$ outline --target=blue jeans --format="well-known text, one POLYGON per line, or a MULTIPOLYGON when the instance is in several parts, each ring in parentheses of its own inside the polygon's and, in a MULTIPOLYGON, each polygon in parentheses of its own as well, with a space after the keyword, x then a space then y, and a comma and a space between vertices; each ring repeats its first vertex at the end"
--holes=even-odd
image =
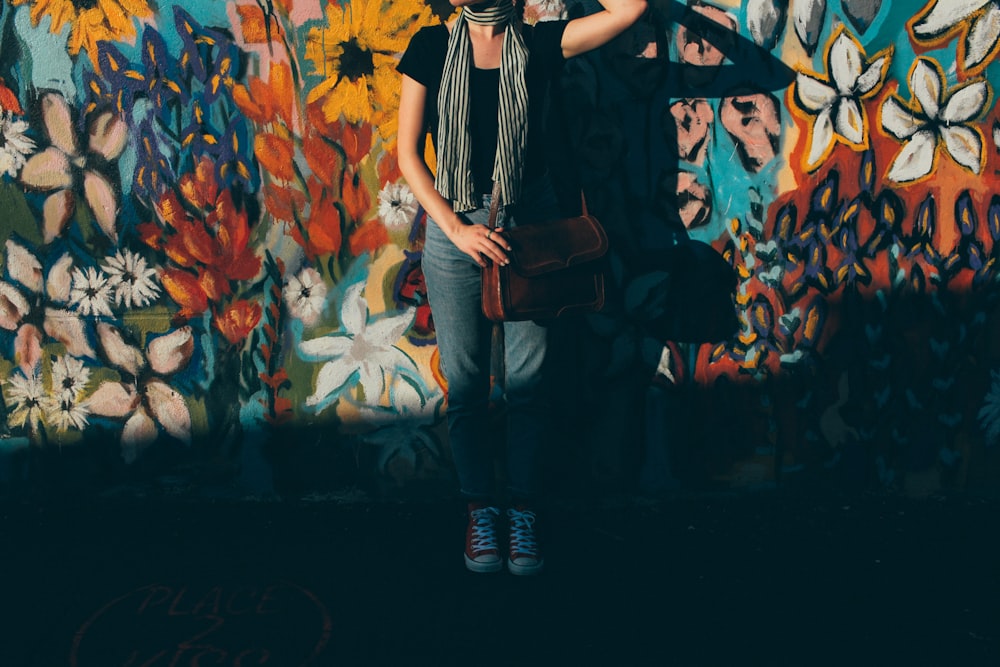
MULTIPOLYGON (((462 495, 470 499, 488 499, 494 496, 493 435, 489 432, 488 409, 490 394, 492 323, 481 312, 481 268, 471 257, 457 248, 434 221, 428 218, 422 266, 435 326, 442 370, 448 385, 448 405, 447 412, 449 439, 462 495)), ((505 377, 503 382, 507 412, 506 467, 510 495, 516 498, 531 498, 539 493, 541 450, 548 437, 551 403, 543 376, 543 367, 548 341, 548 330, 534 321, 503 323, 505 377)), ((558 215, 556 196, 546 178, 525 186, 521 201, 510 207, 504 207, 498 215, 498 223, 505 228, 552 219, 558 215)), ((483 195, 480 208, 461 215, 465 224, 488 224, 491 196, 483 195)))

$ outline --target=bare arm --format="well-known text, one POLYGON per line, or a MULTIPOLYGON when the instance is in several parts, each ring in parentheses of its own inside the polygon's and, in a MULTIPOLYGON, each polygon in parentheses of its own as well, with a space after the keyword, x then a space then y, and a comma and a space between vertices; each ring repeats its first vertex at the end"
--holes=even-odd
POLYGON ((599 0, 604 9, 599 12, 572 20, 566 25, 561 44, 564 57, 569 58, 602 46, 632 26, 643 14, 648 6, 646 0, 599 0))
POLYGON ((451 203, 439 194, 434 185, 434 179, 423 158, 424 138, 424 112, 427 90, 426 86, 403 74, 399 108, 398 145, 398 158, 401 171, 415 196, 427 213, 457 247, 477 261, 481 266, 485 266, 484 257, 502 264, 509 263, 504 250, 511 249, 500 234, 492 234, 482 225, 469 225, 464 223, 453 209, 451 203))

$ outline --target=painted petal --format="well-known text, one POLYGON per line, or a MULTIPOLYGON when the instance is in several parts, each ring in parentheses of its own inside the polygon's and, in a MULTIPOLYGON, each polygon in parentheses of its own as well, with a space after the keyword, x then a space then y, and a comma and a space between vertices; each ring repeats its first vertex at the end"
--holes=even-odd
POLYGON ((842 31, 837 38, 831 48, 829 59, 829 69, 833 81, 841 95, 848 95, 853 93, 858 80, 863 70, 863 57, 857 44, 850 38, 846 32, 842 31))
POLYGON ((50 299, 57 302, 65 302, 69 300, 72 284, 73 257, 69 254, 65 252, 49 270, 46 282, 46 290, 50 299))
POLYGON ((811 55, 815 51, 824 22, 826 9, 826 0, 796 0, 793 4, 793 20, 795 31, 806 50, 811 55))
POLYGON ((352 337, 341 335, 331 335, 304 341, 298 346, 302 354, 317 359, 334 359, 348 354, 355 342, 352 337))
POLYGON ((379 364, 369 360, 364 360, 360 365, 359 369, 360 373, 358 382, 364 390, 365 402, 370 405, 374 405, 378 404, 385 389, 385 373, 383 369, 379 364))
POLYGON ((117 236, 116 229, 117 207, 117 200, 112 186, 102 175, 87 169, 84 173, 84 189, 86 201, 99 225, 106 235, 114 241, 117 236))
POLYGON ((369 324, 364 336, 366 342, 375 346, 388 346, 398 341, 402 336, 412 325, 415 315, 415 309, 411 308, 398 315, 381 319, 369 324))
POLYGON ((89 150, 100 155, 105 159, 109 161, 113 160, 120 156, 126 145, 128 137, 128 128, 121 116, 108 111, 102 114, 94 121, 90 131, 89 144, 89 150))
POLYGON ((883 104, 881 111, 881 120, 883 128, 899 140, 905 140, 911 137, 925 125, 922 119, 915 116, 913 111, 900 104, 896 98, 890 96, 883 104))
POLYGON ((830 109, 825 109, 819 115, 813 125, 812 140, 809 151, 807 166, 810 169, 818 165, 819 163, 827 153, 834 141, 834 132, 830 109))
POLYGON ((914 33, 919 37, 926 38, 941 35, 960 22, 966 19, 977 10, 990 3, 991 0, 937 0, 936 5, 926 16, 914 25, 914 33))
POLYGON ((942 94, 942 83, 941 76, 938 70, 921 57, 917 62, 910 77, 910 86, 913 93, 926 115, 930 118, 937 118, 942 94))
POLYGON ((344 362, 328 362, 320 370, 317 377, 315 392, 305 400, 306 406, 315 406, 330 397, 340 393, 357 369, 352 364, 344 362))
POLYGON ((767 49, 771 49, 776 43, 781 30, 784 26, 784 17, 785 3, 772 0, 749 0, 746 8, 748 28, 755 43, 767 49))
POLYGON ((185 367, 193 356, 194 348, 194 337, 190 326, 184 326, 166 335, 160 336, 152 340, 147 347, 147 358, 152 369, 156 372, 163 375, 169 375, 185 367))
POLYGON ((1000 37, 1000 8, 995 4, 990 4, 985 11, 973 24, 966 38, 966 53, 964 63, 965 68, 972 68, 984 62, 994 50, 1000 37))
POLYGON ((950 96, 941 113, 940 119, 946 123, 964 123, 980 115, 989 99, 989 90, 985 82, 977 82, 965 86, 954 91, 950 96))
POLYGON ((93 414, 107 417, 120 418, 130 414, 139 406, 140 397, 132 385, 118 382, 106 381, 99 386, 88 399, 88 406, 93 414))
POLYGON ((74 213, 75 207, 75 197, 71 190, 60 190, 47 198, 43 206, 43 238, 45 243, 49 243, 60 236, 74 213))
POLYGON ((156 425, 144 409, 140 408, 128 420, 123 429, 121 437, 121 445, 122 457, 127 464, 133 463, 141 452, 156 440, 158 433, 156 425))
POLYGON ((21 319, 30 312, 30 307, 26 299, 17 288, 10 284, 5 282, 0 282, 0 327, 10 331, 14 331, 18 329, 21 319))
POLYGON ((66 348, 68 353, 77 357, 94 357, 94 351, 87 339, 86 334, 82 320, 75 314, 70 311, 48 308, 45 311, 45 318, 43 328, 46 334, 62 343, 66 348))
POLYGON ((368 314, 367 302, 363 296, 364 284, 360 282, 354 284, 346 290, 341 309, 341 322, 342 328, 351 333, 356 334, 364 331, 367 322, 368 314))
POLYGON ((795 94, 801 106, 809 111, 818 112, 831 106, 838 96, 836 90, 825 82, 819 80, 807 74, 799 73, 796 80, 795 94))
POLYGON ((854 99, 842 97, 838 105, 835 119, 836 123, 836 131, 847 140, 856 145, 863 143, 865 138, 865 127, 864 118, 861 107, 854 99))
POLYGON ((936 136, 934 132, 927 130, 923 130, 914 134, 894 160, 888 176, 890 180, 900 183, 910 182, 930 174, 933 168, 936 149, 936 136))
POLYGON ((68 155, 73 156, 79 155, 79 151, 70 108, 64 97, 60 94, 48 93, 41 99, 41 110, 44 124, 53 145, 68 155))
POLYGON ((855 90, 857 95, 864 96, 873 91, 877 85, 881 82, 888 64, 888 57, 882 56, 872 62, 859 78, 856 84, 855 90))
POLYGON ((156 380, 150 380, 145 386, 145 392, 149 407, 153 417, 173 437, 187 444, 191 443, 191 431, 192 423, 189 409, 182 395, 164 382, 156 380))
POLYGON ((135 376, 145 367, 146 363, 141 351, 125 342, 119 330, 111 325, 103 322, 97 324, 97 331, 102 350, 110 363, 135 376))
POLYGON ((20 283, 33 293, 39 293, 43 285, 43 277, 41 264, 35 255, 19 244, 8 239, 6 243, 7 261, 6 269, 11 278, 20 283))
POLYGON ((73 184, 72 174, 68 156, 62 151, 54 147, 49 147, 28 159, 21 171, 20 178, 21 182, 30 188, 43 191, 70 188, 73 184))
POLYGON ((871 25, 878 13, 882 4, 881 0, 842 0, 842 8, 848 18, 858 31, 863 32, 871 25))
POLYGON ((41 347, 43 338, 42 333, 38 328, 30 324, 24 324, 19 328, 15 341, 15 360, 28 378, 38 366, 42 357, 41 347))
POLYGON ((956 162, 969 169, 978 175, 981 171, 984 158, 983 142, 981 136, 973 130, 965 126, 940 127, 940 131, 943 137, 948 151, 956 162))

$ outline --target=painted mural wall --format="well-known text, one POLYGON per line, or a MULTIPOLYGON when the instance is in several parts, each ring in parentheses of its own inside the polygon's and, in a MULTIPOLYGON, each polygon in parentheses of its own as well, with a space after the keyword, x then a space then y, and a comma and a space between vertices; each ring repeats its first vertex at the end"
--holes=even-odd
MULTIPOLYGON (((443 415, 447 399, 420 267, 424 215, 398 171, 395 140, 399 56, 417 29, 446 20, 452 7, 441 0, 5 0, 0 17, 0 432, 0 486, 17 491, 83 487, 305 494, 359 486, 381 491, 451 482, 443 415)), ((606 312, 551 327, 564 340, 553 363, 560 380, 560 423, 547 464, 553 477, 569 487, 669 489, 803 485, 910 491, 995 488, 1000 479, 1000 272, 1000 120, 996 106, 1000 5, 994 0, 654 0, 645 19, 608 47, 568 62, 550 109, 554 173, 568 208, 582 189, 613 240, 611 295, 606 312)), ((530 22, 578 15, 598 8, 593 0, 527 2, 530 22)))

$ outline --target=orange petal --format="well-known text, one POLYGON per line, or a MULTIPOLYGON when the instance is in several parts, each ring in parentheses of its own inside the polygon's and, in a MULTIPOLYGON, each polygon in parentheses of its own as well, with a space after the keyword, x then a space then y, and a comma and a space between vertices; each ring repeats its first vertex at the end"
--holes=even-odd
POLYGON ((298 213, 305 207, 305 198, 303 193, 298 189, 270 184, 266 184, 263 189, 264 203, 267 212, 276 220, 287 222, 294 222, 298 213))
POLYGON ((278 105, 278 113, 284 119, 286 124, 290 126, 294 124, 293 112, 296 95, 295 84, 289 63, 272 61, 269 81, 274 101, 278 105))
POLYGON ((358 174, 351 175, 345 174, 342 185, 342 199, 349 215, 353 220, 358 221, 363 219, 371 208, 372 204, 371 196, 366 184, 360 178, 358 174))
POLYGON ((254 149, 256 157, 265 170, 276 177, 284 181, 294 181, 295 173, 293 165, 294 159, 294 145, 290 139, 283 138, 271 133, 263 133, 256 136, 254 143, 254 149))
POLYGON ((343 167, 343 158, 333 145, 321 135, 315 132, 310 132, 303 138, 303 150, 306 160, 314 174, 318 178, 326 185, 332 187, 335 182, 335 177, 343 167))
POLYGON ((376 250, 387 245, 390 241, 386 228, 379 220, 374 219, 369 221, 357 229, 350 237, 349 244, 352 254, 357 255, 367 252, 374 254, 376 250))
POLYGON ((342 222, 340 211, 327 196, 319 201, 315 201, 306 226, 308 237, 308 243, 310 251, 317 255, 328 254, 333 254, 339 251, 342 243, 342 232, 341 228, 342 222))
POLYGON ((264 124, 270 120, 264 108, 256 101, 255 96, 251 94, 247 87, 243 85, 236 85, 233 89, 233 99, 237 106, 243 113, 247 117, 257 123, 264 124))
POLYGON ((17 97, 10 88, 5 85, 2 78, 0 78, 0 111, 5 111, 11 114, 19 116, 25 114, 21 106, 17 97))
POLYGON ((208 306, 208 299, 197 278, 189 272, 176 269, 165 269, 161 277, 161 281, 165 290, 170 296, 182 309, 180 316, 189 317, 204 312, 208 306))
POLYGON ((236 7, 239 18, 239 22, 242 33, 243 39, 247 44, 265 44, 279 36, 280 27, 273 18, 266 19, 260 6, 240 5, 236 7), (265 20, 270 22, 270 26, 266 25, 265 20))
POLYGON ((227 307, 220 317, 215 318, 215 325, 227 340, 234 345, 244 342, 261 319, 262 311, 260 304, 241 299, 227 307))
POLYGON ((220 300, 231 293, 231 288, 227 277, 214 268, 209 267, 201 270, 198 277, 198 284, 209 302, 215 302, 220 300))
POLYGON ((371 151, 372 145, 373 128, 371 124, 367 123, 354 124, 350 123, 344 123, 339 137, 340 142, 346 153, 349 164, 359 164, 366 155, 371 151))

